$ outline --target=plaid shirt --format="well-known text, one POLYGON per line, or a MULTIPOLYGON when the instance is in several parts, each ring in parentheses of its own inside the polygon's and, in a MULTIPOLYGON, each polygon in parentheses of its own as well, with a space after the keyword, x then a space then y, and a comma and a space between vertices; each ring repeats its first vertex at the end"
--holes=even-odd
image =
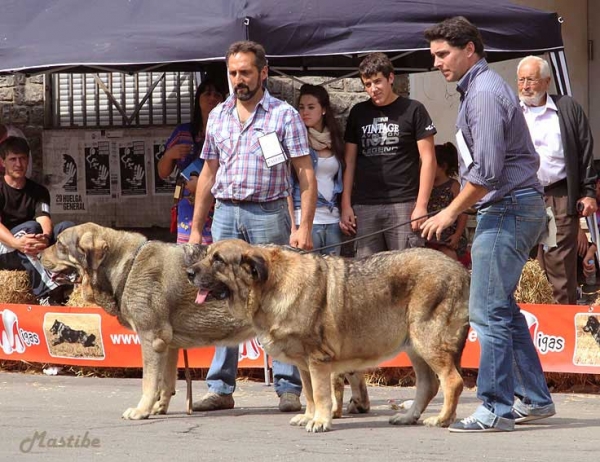
POLYGON ((289 196, 290 180, 289 161, 269 168, 264 160, 258 139, 264 135, 275 132, 288 158, 309 155, 308 137, 305 126, 296 110, 288 104, 273 97, 265 89, 263 97, 243 127, 236 113, 236 99, 234 95, 211 111, 207 123, 206 139, 200 157, 206 160, 217 159, 219 164, 212 192, 216 199, 227 200, 240 200, 256 202, 268 202, 289 196))

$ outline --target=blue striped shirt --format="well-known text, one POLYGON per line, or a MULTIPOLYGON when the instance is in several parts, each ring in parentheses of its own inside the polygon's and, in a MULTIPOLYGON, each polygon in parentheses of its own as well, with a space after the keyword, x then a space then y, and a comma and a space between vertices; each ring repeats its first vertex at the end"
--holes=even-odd
POLYGON ((481 59, 459 80, 457 88, 461 96, 461 100, 456 128, 461 130, 474 162, 468 167, 461 156, 461 180, 484 187, 490 191, 477 203, 477 206, 499 200, 512 191, 529 187, 544 192, 537 178, 539 157, 534 148, 517 96, 499 74, 489 68, 486 59, 481 59))
POLYGON ((207 121, 206 139, 200 157, 205 160, 218 159, 219 166, 212 192, 216 199, 226 200, 230 199, 256 202, 267 202, 287 197, 291 189, 289 162, 281 163, 270 168, 266 165, 259 142, 259 137, 275 132, 288 158, 310 155, 306 128, 297 111, 287 103, 271 96, 265 88, 264 95, 243 127, 236 113, 236 99, 233 94, 225 101, 212 110, 207 121))

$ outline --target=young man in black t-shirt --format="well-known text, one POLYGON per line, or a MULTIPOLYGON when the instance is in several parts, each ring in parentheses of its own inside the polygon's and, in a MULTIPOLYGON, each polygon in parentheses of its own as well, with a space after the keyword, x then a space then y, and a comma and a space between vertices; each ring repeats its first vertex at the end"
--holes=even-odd
MULTIPOLYGON (((392 63, 384 53, 371 53, 361 63, 359 69, 360 76, 370 99, 353 107, 348 118, 345 135, 345 168, 343 182, 341 228, 347 234, 355 234, 359 237, 426 215, 429 198, 433 184, 436 167, 434 137, 436 130, 425 108, 420 102, 396 95, 393 91, 394 76, 392 63)), ((399 250, 424 244, 418 231, 423 219, 357 241, 357 256, 362 257, 384 250, 399 250)))
POLYGON ((60 304, 64 303, 65 286, 58 286, 48 275, 39 262, 38 253, 55 242, 55 237, 63 230, 74 224, 70 222, 63 222, 53 227, 50 216, 50 195, 45 187, 27 178, 26 174, 29 160, 29 147, 26 139, 10 136, 0 144, 0 163, 5 169, 4 174, 0 179, 0 269, 23 270, 28 272, 33 293, 41 304, 60 304))

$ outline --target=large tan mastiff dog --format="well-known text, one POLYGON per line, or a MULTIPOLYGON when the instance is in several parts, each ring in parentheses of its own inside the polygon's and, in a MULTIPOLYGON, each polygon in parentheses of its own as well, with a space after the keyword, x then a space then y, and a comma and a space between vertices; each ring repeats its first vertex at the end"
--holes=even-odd
POLYGON ((114 230, 91 223, 86 223, 66 230, 60 234, 56 244, 42 252, 42 264, 58 278, 70 278, 81 285, 86 301, 103 307, 107 313, 116 316, 121 324, 132 329, 138 334, 141 344, 143 364, 142 396, 137 406, 127 409, 121 416, 126 419, 145 419, 151 414, 165 414, 175 390, 178 353, 179 349, 214 345, 236 346, 242 341, 252 338, 255 334, 249 322, 233 318, 225 302, 217 299, 220 295, 215 292, 205 300, 201 311, 195 303, 197 289, 189 284, 184 266, 183 247, 156 241, 149 241, 141 234, 114 230))
MULTIPOLYGON (((178 349, 216 345, 237 346, 240 342, 255 337, 250 322, 234 318, 222 297, 226 287, 214 291, 205 300, 200 310, 195 302, 198 289, 190 284, 185 271, 183 247, 156 241, 149 241, 141 234, 114 230, 91 223, 87 223, 64 230, 58 237, 57 243, 42 253, 42 264, 58 279, 63 278, 80 284, 86 301, 103 307, 107 313, 116 316, 121 324, 137 332, 141 343, 143 366, 142 397, 137 406, 126 410, 122 417, 126 419, 146 419, 151 414, 165 414, 175 389, 178 349)), ((363 374, 348 375, 352 391, 352 397, 347 408, 348 413, 369 412, 369 400, 363 374)), ((334 413, 337 418, 342 415, 343 381, 335 377, 337 401, 334 413)))
POLYGON ((332 402, 330 379, 331 373, 358 370, 375 365, 406 350, 416 372, 417 388, 414 404, 406 414, 396 414, 389 421, 393 424, 415 424, 438 389, 440 380, 445 401, 439 415, 425 419, 424 424, 431 426, 447 426, 454 421, 458 399, 464 386, 458 369, 468 330, 468 309, 469 275, 463 267, 440 252, 428 249, 415 249, 399 252, 385 252, 363 259, 355 260, 298 253, 278 246, 252 246, 241 240, 224 240, 206 247, 197 245, 192 252, 185 251, 189 277, 198 288, 225 292, 232 312, 239 319, 252 323, 266 351, 278 359, 296 364, 300 368, 307 405, 305 414, 294 417, 290 424, 305 426, 308 432, 330 431, 332 402))

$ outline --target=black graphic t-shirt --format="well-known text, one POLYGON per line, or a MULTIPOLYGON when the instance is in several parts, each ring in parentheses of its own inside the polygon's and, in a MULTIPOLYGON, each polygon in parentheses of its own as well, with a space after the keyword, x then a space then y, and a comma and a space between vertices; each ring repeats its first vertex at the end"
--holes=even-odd
POLYGON ((418 197, 420 158, 416 141, 435 135, 436 130, 426 109, 420 102, 399 96, 394 102, 386 106, 375 106, 371 100, 356 104, 351 110, 347 123, 345 135, 345 142, 356 144, 358 149, 352 199, 352 204, 387 204, 413 201, 418 197))
POLYGON ((27 178, 25 187, 21 189, 16 189, 8 185, 2 176, 0 179, 0 220, 6 228, 10 229, 27 221, 32 220, 40 216, 50 216, 50 197, 48 189, 41 185, 27 178))

